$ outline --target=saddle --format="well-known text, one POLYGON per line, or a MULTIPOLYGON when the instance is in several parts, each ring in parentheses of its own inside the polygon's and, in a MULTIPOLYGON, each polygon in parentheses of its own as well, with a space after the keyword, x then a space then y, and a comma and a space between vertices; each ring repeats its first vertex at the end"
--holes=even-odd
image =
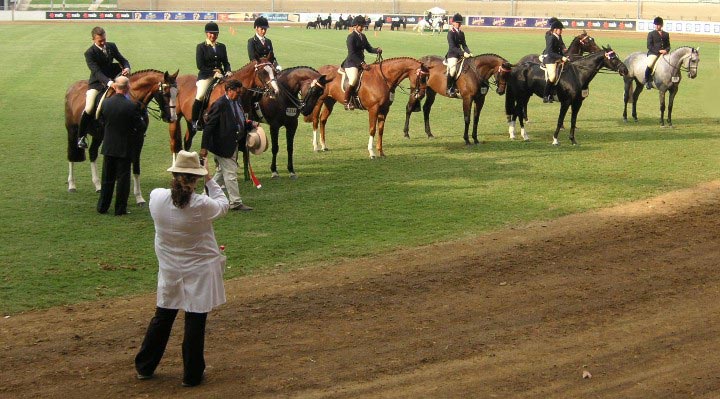
MULTIPOLYGON (((359 68, 358 84, 355 88, 355 92, 351 99, 356 110, 357 109, 364 110, 367 109, 363 106, 358 94, 362 85, 362 79, 365 69, 359 68)), ((344 69, 341 65, 337 71, 341 76, 341 90, 345 93, 349 88, 348 79, 344 69)))
POLYGON ((220 83, 223 79, 214 78, 212 83, 208 87, 202 98, 201 102, 200 115, 197 122, 198 129, 202 128, 207 118, 208 107, 210 100, 211 95, 216 86, 220 83))
MULTIPOLYGON (((556 78, 554 82, 553 81, 553 85, 557 85, 560 80, 562 74, 564 70, 565 64, 565 63, 559 61, 555 63, 560 65, 560 66, 556 71, 556 78)), ((541 63, 539 64, 542 71, 543 69, 544 73, 546 82, 548 79, 548 73, 544 63, 542 63, 542 59, 545 57, 541 55, 539 58, 540 58, 541 63)))

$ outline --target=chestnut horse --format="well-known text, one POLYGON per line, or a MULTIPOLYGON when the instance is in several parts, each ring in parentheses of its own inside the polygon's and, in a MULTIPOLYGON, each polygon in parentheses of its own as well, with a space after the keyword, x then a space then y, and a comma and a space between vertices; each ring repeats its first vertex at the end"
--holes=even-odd
MULTIPOLYGON (((178 92, 176 82, 178 71, 171 75, 167 72, 150 69, 134 72, 128 77, 130 82, 130 95, 134 101, 141 102, 144 108, 154 99, 159 105, 162 120, 171 124, 176 118, 175 107, 178 92)), ((68 191, 75 192, 74 163, 86 160, 85 150, 77 147, 79 122, 85 106, 85 96, 88 86, 87 79, 76 82, 69 87, 65 95, 65 125, 68 137, 67 148, 67 155, 69 163, 68 191)), ((92 139, 88 150, 90 155, 92 181, 98 193, 100 190, 100 180, 97 169, 97 159, 104 132, 98 120, 88 125, 88 133, 92 139)), ((144 140, 144 132, 138 138, 137 142, 133 143, 135 148, 133 156, 133 191, 137 204, 141 205, 145 203, 140 188, 140 154, 144 140)))
MULTIPOLYGON (((196 75, 183 75, 177 78, 179 90, 177 113, 178 117, 175 121, 169 124, 170 148, 174 158, 176 153, 183 149, 190 150, 196 131, 192 126, 192 108, 196 94, 196 75), (186 135, 182 141, 182 129, 180 123, 181 118, 185 119, 187 128, 186 135)), ((239 80, 245 88, 249 90, 255 88, 262 88, 266 91, 271 90, 274 79, 264 67, 272 65, 266 58, 261 58, 259 62, 253 61, 248 63, 238 70, 234 71, 231 76, 220 80, 211 93, 207 108, 224 94, 225 81, 232 79, 239 80)))
MULTIPOLYGON (((497 86, 496 92, 500 95, 504 94, 507 80, 512 66, 508 61, 499 55, 491 54, 484 54, 464 59, 462 63, 461 70, 456 83, 459 94, 463 102, 464 126, 464 140, 467 145, 471 144, 468 138, 470 118, 470 113, 474 103, 473 128, 472 137, 475 145, 479 143, 477 136, 477 129, 480 113, 483 107, 486 95, 492 78, 497 86)), ((447 85, 446 68, 443 64, 443 57, 435 56, 426 56, 419 59, 425 64, 430 66, 432 71, 428 80, 427 98, 422 108, 425 125, 425 132, 429 138, 434 137, 430 128, 429 115, 437 93, 445 96, 447 85)), ((405 137, 409 139, 409 122, 411 114, 417 108, 416 99, 410 98, 406 108, 406 118, 404 130, 405 137)))
MULTIPOLYGON (((418 60, 408 57, 398 57, 384 60, 368 65, 368 69, 362 73, 357 91, 358 97, 363 108, 369 112, 369 136, 368 149, 371 159, 375 158, 373 143, 376 132, 378 133, 377 149, 381 157, 385 156, 382 146, 382 138, 386 117, 392 102, 391 98, 399 83, 406 78, 410 78, 412 88, 411 97, 419 99, 424 96, 427 85, 428 67, 418 60)), ((316 152, 320 150, 317 139, 318 124, 320 128, 320 143, 323 151, 327 151, 325 139, 325 126, 328 119, 336 102, 344 100, 343 77, 338 71, 338 65, 325 65, 318 70, 328 77, 328 83, 325 88, 323 100, 318 102, 312 114, 313 130, 313 146, 316 152)))
POLYGON ((279 150, 279 132, 281 127, 285 127, 287 145, 288 161, 287 167, 291 179, 297 179, 293 164, 294 140, 298 124, 299 111, 302 115, 307 117, 311 114, 324 90, 326 82, 325 76, 321 75, 317 70, 306 66, 298 66, 283 70, 277 76, 277 83, 280 90, 279 95, 271 96, 269 92, 264 93, 256 104, 259 109, 251 103, 254 94, 248 90, 243 97, 243 104, 249 115, 254 115, 251 119, 269 124, 272 148, 272 161, 271 166, 272 178, 279 178, 276 161, 279 150))

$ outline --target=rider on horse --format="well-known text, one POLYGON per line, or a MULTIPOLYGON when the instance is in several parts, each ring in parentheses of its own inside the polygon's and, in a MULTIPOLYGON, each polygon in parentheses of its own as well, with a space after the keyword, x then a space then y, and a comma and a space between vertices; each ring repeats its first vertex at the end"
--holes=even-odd
POLYGON ((278 72, 282 69, 278 64, 274 51, 271 40, 265 36, 269 26, 268 20, 265 17, 261 16, 255 19, 254 24, 255 34, 248 41, 247 47, 249 60, 259 62, 261 58, 267 58, 273 65, 278 72))
POLYGON ((647 57, 647 67, 645 72, 644 83, 648 90, 652 88, 652 80, 651 76, 654 65, 660 55, 667 54, 670 50, 670 43, 669 34, 662 30, 664 22, 661 17, 655 17, 653 23, 655 29, 647 34, 647 46, 648 50, 647 57))
POLYGON ((555 84, 559 77, 557 73, 557 61, 567 62, 569 58, 563 55, 565 47, 562 37, 563 24, 558 20, 551 22, 550 35, 546 34, 546 47, 543 53, 542 61, 545 65, 546 71, 546 83, 543 96, 543 103, 552 103, 555 89, 555 84))
POLYGON ((455 88, 455 83, 457 79, 458 70, 457 66, 458 60, 461 57, 467 58, 472 56, 471 52, 466 43, 464 33, 459 29, 463 21, 463 17, 457 12, 452 18, 452 28, 448 31, 447 38, 449 48, 446 57, 446 64, 447 88, 446 92, 447 96, 452 98, 457 96, 455 88))
POLYGON ((86 104, 80 120, 78 130, 79 138, 77 143, 78 147, 83 149, 88 147, 86 139, 87 129, 88 124, 93 120, 93 111, 98 93, 107 89, 113 86, 113 79, 118 75, 122 75, 127 76, 130 72, 130 65, 127 59, 124 58, 114 43, 106 41, 106 31, 101 27, 94 27, 91 32, 93 43, 84 54, 86 63, 91 73, 88 82, 88 89, 86 93, 86 104), (119 62, 113 64, 113 59, 119 62))
POLYGON ((193 127, 197 130, 201 129, 202 124, 197 122, 199 122, 202 109, 202 104, 207 91, 211 86, 215 79, 220 79, 224 76, 230 76, 232 73, 225 45, 217 41, 219 34, 219 26, 214 22, 210 22, 205 25, 206 40, 198 44, 196 48, 196 65, 199 70, 196 85, 196 94, 192 109, 192 113, 191 118, 193 122, 193 127))
POLYGON ((345 93, 344 105, 346 110, 353 110, 354 106, 351 100, 358 82, 359 74, 358 68, 362 67, 364 69, 369 68, 364 60, 364 51, 375 54, 381 54, 382 50, 380 47, 374 48, 370 45, 365 35, 362 33, 366 22, 363 16, 359 15, 353 19, 353 29, 347 38, 346 42, 348 51, 348 55, 341 65, 345 70, 348 80, 348 89, 345 93))

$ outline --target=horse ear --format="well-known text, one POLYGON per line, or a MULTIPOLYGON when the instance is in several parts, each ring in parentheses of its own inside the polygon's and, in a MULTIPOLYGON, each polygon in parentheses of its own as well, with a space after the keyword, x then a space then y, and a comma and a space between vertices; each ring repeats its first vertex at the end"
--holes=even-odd
POLYGON ((179 69, 171 76, 174 78, 176 78, 177 77, 179 73, 179 69))

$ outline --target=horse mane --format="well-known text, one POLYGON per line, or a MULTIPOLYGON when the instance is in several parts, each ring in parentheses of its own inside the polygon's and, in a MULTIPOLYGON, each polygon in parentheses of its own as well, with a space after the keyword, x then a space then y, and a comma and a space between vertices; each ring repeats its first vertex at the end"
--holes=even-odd
POLYGON ((149 72, 153 72, 162 74, 166 73, 155 69, 144 69, 142 70, 136 71, 130 74, 132 75, 129 76, 135 76, 133 75, 149 72))
POLYGON ((292 71, 296 69, 303 68, 311 69, 312 71, 320 73, 314 68, 309 66, 293 66, 295 67, 291 67, 283 69, 282 72, 288 72, 292 71))
POLYGON ((485 53, 477 56, 477 57, 484 56, 491 56, 496 57, 501 59, 505 62, 509 62, 505 58, 497 54, 493 53, 485 53))
MULTIPOLYGON (((398 60, 411 60, 423 63, 422 62, 415 58, 407 56, 403 56, 399 57, 396 57, 385 59, 379 62, 384 62, 398 60)), ((379 63, 377 61, 373 63, 375 64, 379 63)))

